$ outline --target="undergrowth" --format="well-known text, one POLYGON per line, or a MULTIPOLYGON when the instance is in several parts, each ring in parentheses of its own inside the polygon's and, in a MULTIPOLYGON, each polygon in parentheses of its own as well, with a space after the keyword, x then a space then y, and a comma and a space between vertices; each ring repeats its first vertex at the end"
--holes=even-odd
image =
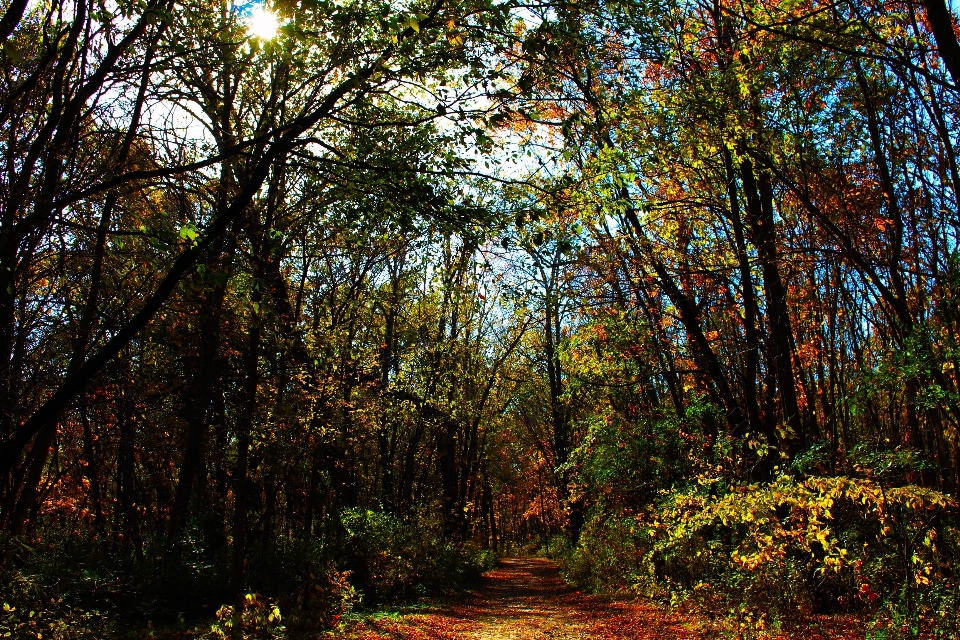
POLYGON ((596 506, 575 548, 555 541, 549 547, 569 580, 592 590, 629 592, 675 604, 685 602, 727 620, 727 626, 743 638, 772 629, 800 627, 811 613, 857 612, 871 619, 868 637, 895 639, 923 635, 939 638, 960 638, 960 595, 955 572, 960 553, 955 500, 942 493, 914 485, 886 486, 874 479, 814 476, 798 479, 784 473, 768 483, 723 485, 718 479, 701 478, 698 483, 660 493, 654 506, 644 510, 596 506))
POLYGON ((233 636, 238 617, 246 639, 306 638, 336 626, 353 611, 412 601, 420 597, 460 588, 494 565, 494 553, 465 544, 455 545, 445 540, 439 520, 422 514, 406 519, 376 510, 346 510, 317 537, 279 539, 247 566, 248 582, 241 606, 227 590, 230 583, 228 549, 202 553, 190 537, 176 560, 162 554, 160 545, 144 544, 153 554, 91 540, 81 541, 65 532, 46 531, 42 551, 23 539, 7 536, 0 541, 0 638, 43 638, 53 640, 96 640, 143 637, 220 639, 233 636))

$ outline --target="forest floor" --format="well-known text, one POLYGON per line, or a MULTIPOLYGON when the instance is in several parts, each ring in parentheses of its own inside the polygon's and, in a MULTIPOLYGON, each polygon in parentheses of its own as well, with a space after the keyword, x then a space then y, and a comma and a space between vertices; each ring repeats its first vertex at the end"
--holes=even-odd
MULTIPOLYGON (((587 595, 573 589, 563 581, 555 564, 543 558, 508 558, 501 561, 500 567, 485 574, 482 587, 460 598, 436 603, 409 613, 369 616, 332 637, 354 640, 579 640, 595 639, 616 640, 688 639, 693 640, 739 636, 728 629, 719 628, 702 616, 682 613, 648 602, 614 600, 587 595)), ((851 629, 850 620, 811 620, 811 626, 794 634, 749 635, 785 640, 789 638, 863 638, 863 632, 851 629)))

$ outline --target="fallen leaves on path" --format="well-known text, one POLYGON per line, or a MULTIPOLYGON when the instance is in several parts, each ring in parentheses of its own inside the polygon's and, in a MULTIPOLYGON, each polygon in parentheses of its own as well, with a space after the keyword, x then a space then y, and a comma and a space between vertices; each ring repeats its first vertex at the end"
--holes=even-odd
POLYGON ((696 639, 707 637, 695 631, 692 621, 657 607, 637 603, 615 602, 588 596, 573 590, 563 581, 555 565, 548 560, 539 558, 513 558, 502 560, 500 568, 485 574, 483 588, 454 603, 448 603, 401 617, 387 617, 371 619, 353 629, 349 637, 361 640, 549 640, 626 639, 644 640, 657 638, 696 639))
MULTIPOLYGON (((483 587, 457 601, 441 603, 411 614, 374 617, 353 625, 348 631, 335 637, 352 640, 613 640, 701 640, 731 636, 731 629, 720 621, 715 625, 700 615, 675 611, 649 602, 611 600, 587 595, 572 589, 562 579, 556 566, 548 560, 539 558, 508 558, 501 561, 501 567, 485 574, 483 587)), ((792 633, 749 633, 750 637, 774 640, 818 640, 863 638, 863 627, 856 618, 818 616, 802 629, 792 633)))

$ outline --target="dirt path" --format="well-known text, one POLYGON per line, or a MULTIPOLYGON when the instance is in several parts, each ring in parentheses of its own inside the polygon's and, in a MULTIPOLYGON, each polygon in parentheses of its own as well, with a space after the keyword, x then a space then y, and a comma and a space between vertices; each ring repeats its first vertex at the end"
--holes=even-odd
POLYGON ((486 573, 481 589, 459 601, 405 616, 373 620, 355 637, 369 640, 391 638, 401 640, 584 640, 590 639, 629 640, 702 638, 682 618, 656 607, 639 603, 612 602, 588 596, 573 590, 564 583, 555 565, 548 560, 537 558, 510 558, 502 560, 500 568, 486 573))
POLYGON ((555 566, 546 559, 504 559, 501 568, 486 574, 484 587, 473 600, 456 613, 467 617, 477 628, 464 629, 461 637, 465 640, 513 640, 543 638, 570 640, 590 637, 587 622, 578 607, 571 606, 572 592, 562 580, 555 566))

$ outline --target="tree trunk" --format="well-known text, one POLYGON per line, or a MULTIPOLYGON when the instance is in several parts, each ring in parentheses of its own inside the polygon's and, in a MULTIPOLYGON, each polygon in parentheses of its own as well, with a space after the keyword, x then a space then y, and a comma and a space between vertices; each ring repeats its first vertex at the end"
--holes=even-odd
POLYGON ((170 522, 167 540, 167 551, 170 561, 178 561, 181 538, 189 516, 191 499, 195 491, 196 480, 204 462, 204 453, 209 423, 209 411, 216 382, 219 378, 220 360, 221 313, 226 289, 226 277, 220 277, 203 297, 198 314, 200 324, 197 339, 198 353, 190 386, 186 439, 184 445, 184 451, 178 470, 174 502, 170 517, 170 522))
POLYGON ((786 290, 779 272, 773 202, 773 192, 766 172, 761 172, 755 177, 753 165, 748 159, 741 164, 741 177, 747 201, 747 219, 760 262, 767 310, 767 345, 768 365, 778 387, 782 420, 792 433, 782 433, 770 442, 779 442, 780 447, 791 457, 808 444, 797 398, 792 358, 792 346, 793 340, 788 308, 786 290))
POLYGON ((257 403, 257 390, 259 383, 260 324, 259 317, 260 290, 255 287, 251 294, 251 309, 246 362, 246 376, 244 386, 244 406, 237 422, 237 456, 234 486, 233 544, 231 567, 231 580, 235 603, 233 623, 233 631, 236 638, 242 638, 241 618, 244 605, 247 514, 248 460, 252 429, 257 403))

